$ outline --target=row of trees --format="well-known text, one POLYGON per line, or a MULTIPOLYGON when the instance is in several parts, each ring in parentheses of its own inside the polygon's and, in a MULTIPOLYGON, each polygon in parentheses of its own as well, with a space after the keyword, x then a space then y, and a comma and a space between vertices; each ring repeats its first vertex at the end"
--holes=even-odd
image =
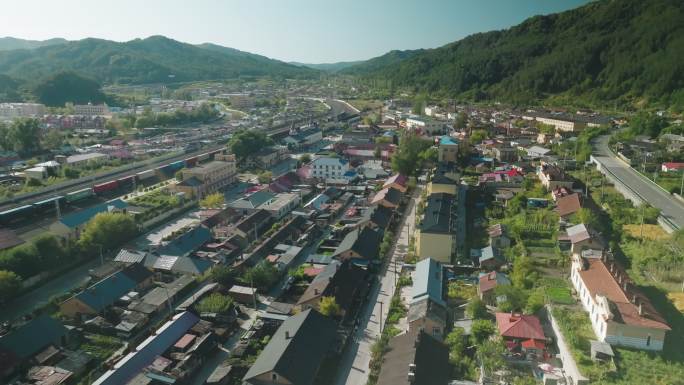
POLYGON ((202 103, 199 107, 189 111, 182 109, 178 109, 172 113, 153 113, 149 108, 144 110, 142 114, 138 116, 134 116, 130 115, 125 118, 124 126, 133 126, 138 128, 155 127, 166 127, 191 123, 206 123, 216 119, 220 114, 213 103, 202 103))
POLYGON ((405 132, 400 139, 399 145, 391 160, 393 170, 404 175, 409 176, 416 175, 424 163, 429 162, 435 162, 437 159, 437 150, 432 147, 432 142, 422 138, 416 134, 411 132, 405 132))
POLYGON ((42 131, 38 120, 34 119, 18 119, 9 124, 0 122, 0 148, 7 151, 14 151, 22 155, 31 154, 41 149, 41 143, 42 131))
POLYGON ((233 134, 228 144, 230 150, 240 162, 244 162, 249 157, 257 153, 262 149, 273 145, 274 141, 263 132, 250 130, 239 130, 233 134))

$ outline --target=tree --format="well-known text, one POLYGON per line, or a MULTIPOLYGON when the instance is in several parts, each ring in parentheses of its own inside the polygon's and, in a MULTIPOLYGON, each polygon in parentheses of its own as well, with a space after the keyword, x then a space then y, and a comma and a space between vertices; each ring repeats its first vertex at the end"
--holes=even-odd
POLYGON ((276 267, 269 262, 264 260, 252 268, 247 270, 243 275, 242 280, 244 283, 251 284, 263 291, 265 291, 273 285, 278 279, 279 273, 276 267))
POLYGON ((380 147, 378 145, 376 148, 375 146, 374 152, 373 154, 374 158, 381 158, 382 154, 382 151, 380 147))
POLYGON ((392 169, 395 171, 407 176, 414 175, 420 167, 420 153, 431 146, 431 142, 418 137, 415 133, 407 132, 403 134, 398 147, 392 158, 392 169))
POLYGON ((324 315, 332 318, 336 317, 340 315, 342 311, 340 305, 336 302, 335 297, 331 296, 325 296, 321 298, 319 306, 319 312, 324 315))
POLYGON ((260 173, 259 173, 257 177, 259 183, 263 184, 267 184, 271 182, 272 180, 273 175, 271 171, 264 171, 260 173))
POLYGON ((467 316, 473 319, 485 319, 489 318, 489 314, 485 303, 477 297, 473 297, 468 303, 466 307, 465 312, 467 316))
POLYGON ((225 202, 225 198, 223 194, 218 192, 206 196, 206 197, 199 202, 200 206, 205 209, 218 209, 222 208, 225 202))
POLYGON ((527 302, 527 295, 524 290, 510 285, 500 285, 495 288, 496 297, 506 298, 506 299, 498 304, 498 310, 501 312, 522 311, 527 302))
POLYGON ((494 340, 482 340, 477 349, 477 356, 483 367, 485 376, 491 376, 496 371, 505 366, 505 362, 503 357, 506 350, 502 340, 498 338, 494 340))
POLYGON ((64 141, 64 137, 60 131, 56 129, 50 129, 45 134, 42 139, 42 147, 52 150, 58 149, 62 146, 64 141))
POLYGON ((21 280, 19 276, 12 271, 0 270, 0 304, 8 300, 13 298, 18 292, 21 288, 21 280))
POLYGON ((427 96, 424 94, 420 94, 422 95, 417 95, 414 99, 412 110, 413 113, 417 115, 423 115, 425 114, 424 109, 426 105, 427 101, 427 96))
POLYGON ((40 141, 41 143, 42 130, 40 126, 40 122, 36 119, 23 118, 15 120, 8 126, 4 124, 0 125, 0 147, 6 150, 18 152, 22 154, 29 154, 41 149, 40 141))
POLYGON ((64 177, 71 179, 76 179, 80 177, 80 171, 76 169, 69 167, 64 167, 63 170, 64 177))
POLYGON ((454 128, 458 130, 462 130, 466 128, 468 120, 467 115, 463 112, 459 112, 455 120, 454 124, 454 128))
POLYGON ((596 227, 598 220, 596 216, 593 211, 587 208, 581 208, 575 213, 575 218, 577 223, 583 223, 590 227, 596 227))
POLYGON ((545 303, 545 293, 543 288, 536 289, 528 296, 526 305, 525 306, 524 312, 528 314, 535 314, 544 307, 545 303))
POLYGON ((224 286, 229 287, 233 285, 236 277, 235 271, 229 267, 224 265, 215 265, 210 271, 210 278, 214 281, 224 286))
POLYGON ((512 285, 520 289, 526 289, 531 287, 534 281, 533 281, 535 277, 533 275, 534 269, 532 261, 528 256, 522 254, 515 257, 513 263, 513 268, 511 274, 512 285))
POLYGON ((105 96, 100 90, 100 85, 95 81, 84 77, 74 72, 65 71, 55 74, 41 82, 34 88, 33 93, 40 102, 49 106, 56 107, 62 107, 68 102, 79 104, 90 103, 99 103, 105 101, 105 96))
POLYGON ((274 144, 273 140, 264 133, 260 131, 240 130, 233 134, 228 144, 230 151, 235 154, 239 161, 243 161, 254 154, 258 153, 262 149, 273 145, 274 144))
POLYGON ((471 328, 471 338, 473 343, 477 345, 481 344, 483 342, 496 333, 497 329, 493 322, 489 320, 477 319, 473 321, 471 328))
POLYGON ((87 223, 78 242, 79 246, 87 253, 93 255, 97 253, 100 247, 105 251, 110 250, 123 244, 133 239, 138 234, 138 229, 132 216, 122 213, 99 213, 87 223))
POLYGON ((300 162, 301 160, 302 164, 307 164, 311 162, 311 155, 307 153, 304 153, 300 158, 300 162))
POLYGON ((488 136, 487 131, 479 129, 478 130, 474 130, 470 136, 470 139, 471 143, 476 144, 480 143, 484 140, 488 138, 488 136))
POLYGON ((175 172, 174 177, 176 181, 181 182, 183 179, 183 173, 182 169, 175 172))

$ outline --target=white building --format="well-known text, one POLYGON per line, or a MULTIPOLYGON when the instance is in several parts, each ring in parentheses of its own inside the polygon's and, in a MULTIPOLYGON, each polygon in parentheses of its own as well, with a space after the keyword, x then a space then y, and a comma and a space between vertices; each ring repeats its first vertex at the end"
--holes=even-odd
POLYGON ((280 193, 273 198, 259 206, 259 209, 264 209, 270 213, 277 221, 288 215, 293 210, 300 205, 301 201, 299 194, 293 193, 280 193))
POLYGON ((413 130, 418 129, 425 133, 433 135, 438 134, 443 134, 445 129, 445 124, 442 122, 434 120, 430 118, 422 117, 410 117, 406 119, 406 127, 413 130))
POLYGON ((646 350, 659 351, 663 349, 667 331, 671 330, 661 315, 657 312, 648 299, 634 288, 625 272, 613 261, 606 258, 603 253, 592 250, 587 250, 580 254, 574 253, 571 271, 571 280, 584 308, 589 314, 593 330, 599 340, 610 344, 646 350))
POLYGON ((313 161, 311 167, 313 178, 324 179, 342 179, 345 173, 350 170, 350 164, 346 159, 329 157, 320 157, 313 161))
POLYGON ((23 117, 39 117, 45 115, 46 111, 44 104, 32 103, 0 103, 0 118, 11 119, 23 117))

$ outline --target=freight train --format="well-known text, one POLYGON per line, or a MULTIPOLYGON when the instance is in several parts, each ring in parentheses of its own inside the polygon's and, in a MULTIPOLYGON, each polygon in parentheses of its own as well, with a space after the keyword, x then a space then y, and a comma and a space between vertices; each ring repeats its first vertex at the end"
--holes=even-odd
POLYGON ((0 225, 13 223, 13 222, 29 218, 35 214, 42 214, 56 211, 56 204, 72 203, 87 199, 94 196, 101 196, 105 197, 110 194, 117 193, 124 193, 134 190, 137 185, 149 179, 156 177, 160 180, 166 180, 174 177, 175 172, 185 167, 191 168, 196 166, 201 162, 213 159, 215 154, 222 152, 222 150, 216 150, 179 161, 174 162, 152 169, 147 170, 106 182, 93 185, 93 186, 70 192, 64 195, 60 195, 30 204, 24 205, 0 212, 0 225))

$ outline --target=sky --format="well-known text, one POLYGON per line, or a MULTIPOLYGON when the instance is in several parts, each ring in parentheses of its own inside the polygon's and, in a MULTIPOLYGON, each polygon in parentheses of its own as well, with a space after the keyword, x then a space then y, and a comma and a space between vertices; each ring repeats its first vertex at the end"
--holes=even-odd
POLYGON ((300 0, 120 0, 113 1, 91 0, 3 0, 0 16, 0 35, 36 40, 58 37, 74 40, 90 37, 119 41, 124 41, 156 35, 162 35, 181 41, 195 44, 209 42, 263 55, 281 60, 309 63, 324 63, 366 59, 380 55, 394 49, 434 48, 475 33, 510 27, 533 15, 554 13, 583 5, 587 0, 300 0))

